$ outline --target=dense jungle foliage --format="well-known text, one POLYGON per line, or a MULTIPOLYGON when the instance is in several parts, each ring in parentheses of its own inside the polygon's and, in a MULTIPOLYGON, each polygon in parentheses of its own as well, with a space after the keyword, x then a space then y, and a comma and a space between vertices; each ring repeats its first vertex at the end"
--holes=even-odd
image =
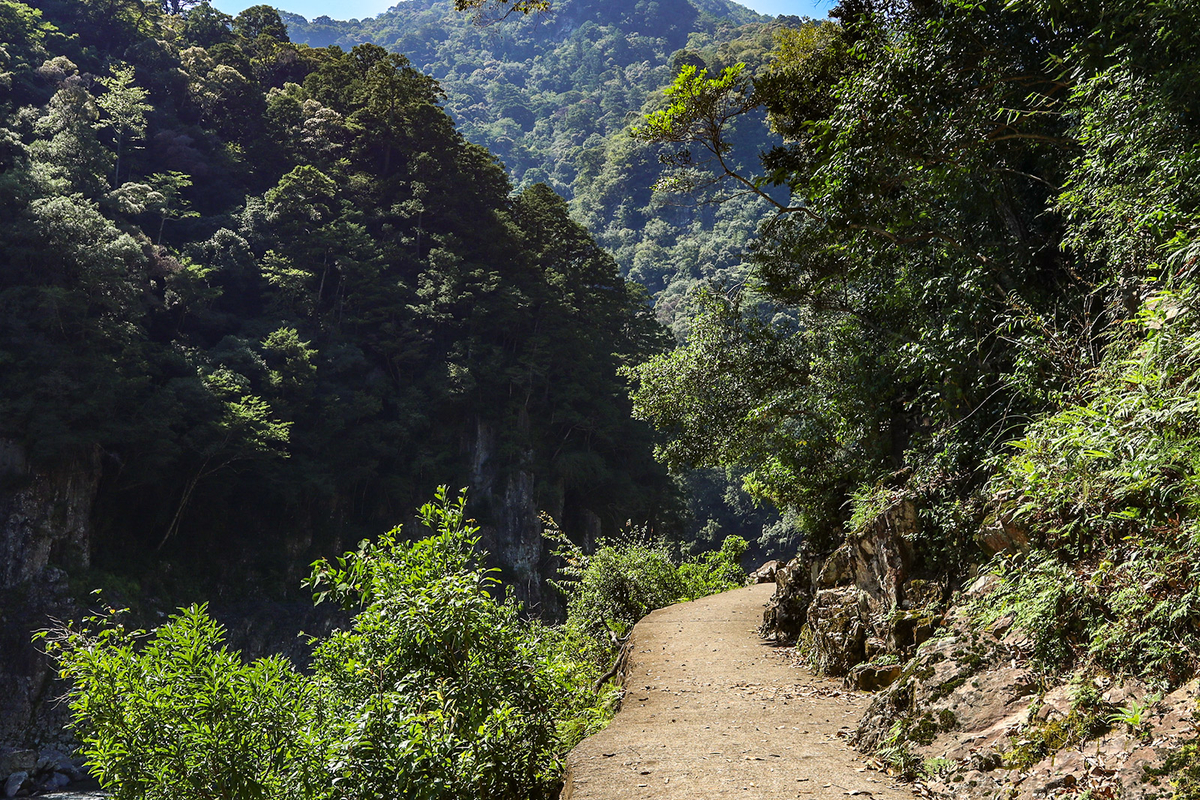
MULTIPOLYGON (((737 281, 743 269, 744 251, 766 207, 757 198, 706 204, 700 198, 655 194, 661 148, 629 137, 627 125, 648 109, 681 64, 697 64, 717 70, 741 61, 757 68, 765 68, 777 30, 802 23, 794 17, 772 20, 726 0, 565 0, 554 4, 550 13, 510 17, 494 24, 478 24, 481 20, 458 12, 450 0, 417 0, 398 4, 373 20, 336 21, 321 17, 311 21, 292 14, 283 15, 293 40, 313 45, 337 44, 348 48, 366 41, 405 55, 417 68, 437 79, 446 93, 445 106, 468 141, 485 146, 506 165, 517 187, 544 181, 569 200, 574 216, 615 256, 623 275, 645 285, 656 298, 658 318, 682 332, 686 326, 686 292, 698 282, 712 278, 737 281)), ((763 126, 751 120, 733 137, 738 165, 754 166, 759 152, 778 140, 763 126)), ((485 23, 496 13, 484 11, 485 23)))
MULTIPOLYGON (((374 43, 407 56, 419 70, 436 77, 446 93, 445 106, 466 138, 498 155, 518 188, 544 180, 569 201, 572 213, 615 258, 623 276, 646 287, 654 300, 655 315, 680 338, 688 334, 691 289, 711 281, 736 286, 744 281, 748 245, 771 205, 760 197, 713 184, 701 192, 654 191, 662 172, 661 159, 672 155, 673 149, 630 137, 629 124, 656 106, 666 85, 681 65, 701 65, 717 71, 742 62, 751 71, 766 71, 778 30, 805 24, 797 17, 765 18, 731 2, 652 2, 569 0, 554 3, 548 14, 511 15, 499 22, 495 5, 474 16, 461 14, 450 0, 419 0, 399 4, 374 19, 343 21, 281 14, 293 40, 313 45, 374 43)), ((758 505, 743 491, 737 470, 696 470, 682 476, 688 505, 684 538, 717 545, 722 532, 736 532, 761 542, 766 552, 795 540, 796 527, 769 505, 758 505)), ((735 126, 731 162, 747 170, 757 164, 758 154, 779 141, 758 115, 735 126)))
POLYGON ((195 562, 186 570, 141 570, 144 580, 189 583, 207 567, 249 572, 264 589, 285 591, 298 580, 283 566, 386 528, 446 478, 479 486, 476 514, 491 525, 522 491, 533 511, 546 508, 576 530, 593 519, 604 533, 633 518, 670 530, 682 512, 677 489, 651 457, 649 429, 630 418, 626 387, 615 372, 662 348, 665 338, 640 288, 621 279, 613 259, 569 216, 566 202, 541 183, 515 193, 500 163, 454 129, 439 83, 378 46, 313 48, 293 43, 276 11, 258 5, 232 18, 203 3, 161 4, 132 0, 1 0, 0 25, 0 437, 18 441, 38 469, 99 468, 102 479, 95 517, 98 562, 140 564, 150 550, 195 562))
POLYGON ((614 710, 620 689, 603 670, 617 650, 607 633, 626 630, 641 615, 662 605, 742 585, 746 578, 738 562, 746 542, 731 536, 723 550, 680 564, 668 558, 664 544, 631 532, 585 556, 547 519, 554 538, 570 550, 570 566, 559 585, 570 597, 568 622, 554 627, 529 618, 501 586, 496 571, 484 569, 477 528, 465 516, 465 496, 453 500, 443 486, 416 516, 425 537, 409 541, 398 528, 333 561, 317 561, 307 582, 317 602, 338 602, 354 614, 352 626, 315 641, 313 669, 302 674, 278 656, 247 662, 225 647, 223 631, 199 605, 185 609, 151 632, 127 630, 118 611, 109 610, 76 626, 61 626, 45 635, 47 648, 71 682, 70 704, 89 767, 117 800, 385 798, 524 800, 558 796, 563 756, 579 740, 602 726, 614 710))
MULTIPOLYGON (((633 383, 632 411, 664 434, 656 451, 668 468, 711 492, 727 475, 786 514, 773 532, 803 531, 805 556, 822 556, 897 495, 914 501, 922 522, 913 544, 925 573, 950 593, 989 558, 976 537, 986 519, 1020 532, 1023 544, 991 561, 1000 589, 975 614, 981 626, 1005 613, 1030 632, 1034 665, 1043 677, 1102 672, 1172 689, 1200 672, 1200 457, 1195 269, 1200 218, 1200 53, 1194 4, 1033 0, 842 0, 825 23, 754 20, 725 5, 563 5, 560 18, 512 18, 481 32, 432 3, 352 24, 283 18, 262 6, 230 19, 201 3, 186 10, 125 0, 0 2, 5 119, 0 145, 0 234, 6 246, 0 296, 1 434, 23 441, 41 463, 98 457, 113 524, 141 544, 214 548, 261 529, 302 550, 314 534, 358 533, 449 473, 466 475, 478 454, 537 476, 538 505, 598 512, 608 533, 590 554, 557 536, 568 596, 565 628, 525 622, 484 571, 462 516, 426 543, 387 537, 315 572, 313 583, 359 609, 354 628, 321 642, 314 676, 222 656, 218 632, 200 611, 186 612, 139 650, 118 626, 61 634, 63 668, 80 680, 75 706, 98 768, 121 771, 123 714, 154 720, 133 704, 89 705, 110 679, 151 704, 176 640, 202 643, 240 691, 280 698, 257 746, 275 753, 273 724, 312 733, 282 768, 259 758, 246 781, 292 797, 426 791, 504 797, 547 791, 561 749, 603 717, 602 701, 583 691, 630 624, 652 606, 725 585, 738 545, 680 567, 657 538, 613 540, 619 519, 650 519, 660 534, 679 503, 644 430, 631 423, 618 371, 633 383), (528 684, 475 684, 444 663, 487 658, 499 647, 528 684), (455 130, 447 110, 504 156, 521 189, 516 194, 498 162, 455 130), (673 350, 642 294, 621 272, 646 283, 679 343, 673 350), (690 192, 743 198, 693 210, 674 205, 690 192), (462 630, 481 630, 481 651, 456 647, 451 613, 462 630), (367 39, 408 52, 428 75, 367 39), (569 210, 617 254, 609 257, 569 210), (363 675, 387 674, 370 692, 363 675)), ((121 779, 165 787, 185 768, 164 757, 154 774, 121 779)), ((1200 775, 1194 747, 1180 768, 1200 775)))
POLYGON ((1045 676, 1104 674, 1138 677, 1165 691, 1200 671, 1198 370, 1195 314, 1200 130, 1196 7, 1188 3, 1101 3, 842 0, 827 23, 779 33, 767 72, 683 66, 659 107, 633 132, 641 140, 678 147, 676 184, 722 177, 751 191, 785 187, 791 199, 773 204, 752 247, 752 266, 744 291, 700 291, 687 343, 636 368, 635 410, 671 436, 659 453, 675 470, 701 466, 744 469, 746 487, 798 517, 812 558, 826 553, 898 495, 916 501, 922 519, 913 544, 926 572, 953 590, 989 558, 974 538, 986 518, 1018 533, 1013 550, 993 562, 1001 587, 976 613, 981 626, 1011 614, 1032 638, 1035 667, 1045 676), (728 161, 730 125, 762 109, 785 143, 764 154, 759 170, 745 174, 728 161))

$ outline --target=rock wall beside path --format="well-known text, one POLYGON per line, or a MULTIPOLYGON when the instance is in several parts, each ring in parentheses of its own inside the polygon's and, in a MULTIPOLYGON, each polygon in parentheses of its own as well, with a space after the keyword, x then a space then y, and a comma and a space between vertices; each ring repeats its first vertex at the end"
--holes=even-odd
POLYGON ((922 781, 928 794, 936 797, 1023 800, 1062 795, 1150 800, 1175 796, 1165 773, 1170 758, 1195 739, 1200 722, 1196 712, 1199 682, 1195 679, 1165 696, 1156 697, 1145 683, 1097 676, 1081 681, 1048 680, 1031 669, 1029 638, 1005 616, 981 631, 970 619, 965 603, 986 600, 997 584, 992 576, 981 576, 964 592, 937 636, 922 645, 893 684, 876 695, 851 740, 869 753, 898 748, 928 767, 922 781), (1138 707, 1144 709, 1136 725, 1118 721, 1138 707))
MULTIPOLYGON (((851 533, 834 553, 813 563, 796 559, 776 571, 776 589, 764 616, 764 632, 781 641, 794 641, 820 673, 842 677, 849 687, 877 691, 850 739, 863 752, 874 755, 894 773, 919 780, 924 794, 931 797, 1021 800, 1082 795, 1096 800, 1174 798, 1182 758, 1189 758, 1200 779, 1200 732, 1200 680, 1195 679, 1163 696, 1144 683, 1095 673, 1053 677, 1033 668, 1031 640, 1010 615, 983 624, 975 609, 986 607, 999 579, 985 572, 958 593, 920 570, 920 554, 913 551, 921 530, 916 507, 908 500, 897 500, 861 529, 851 533)), ((1027 551, 1030 538, 1012 523, 993 516, 985 519, 976 538, 984 553, 1027 551)))
POLYGON ((831 676, 849 676, 851 686, 875 689, 899 672, 894 666, 911 655, 916 647, 931 636, 945 601, 946 585, 920 572, 911 541, 921 528, 914 502, 901 498, 880 513, 871 523, 847 535, 840 547, 825 560, 810 563, 798 557, 776 572, 776 591, 764 616, 763 632, 781 641, 792 642, 804 635, 804 646, 818 672, 831 676))

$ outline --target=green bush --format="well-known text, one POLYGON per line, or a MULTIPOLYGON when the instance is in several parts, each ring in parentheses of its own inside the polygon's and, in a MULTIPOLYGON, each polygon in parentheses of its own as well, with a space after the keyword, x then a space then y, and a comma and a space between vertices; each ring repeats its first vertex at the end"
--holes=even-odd
POLYGON ((632 540, 606 545, 582 562, 571 591, 569 625, 552 627, 523 617, 520 605, 504 594, 494 570, 484 569, 476 528, 465 519, 465 497, 450 500, 444 487, 418 513, 428 537, 407 542, 398 528, 332 561, 317 561, 307 582, 317 601, 337 601, 354 614, 351 626, 316 642, 311 675, 302 675, 277 656, 247 663, 225 647, 223 631, 201 605, 184 610, 153 632, 127 631, 114 611, 46 634, 45 640, 64 678, 71 680, 70 707, 89 767, 117 800, 321 800, 328 798, 435 800, 532 800, 556 795, 564 752, 610 719, 620 694, 614 686, 596 687, 601 664, 612 651, 612 641, 652 608, 745 582, 738 561, 747 543, 731 536, 721 550, 677 566, 663 544, 632 540))
POLYGON ((67 697, 88 766, 115 800, 313 800, 328 796, 322 741, 322 715, 314 686, 280 657, 268 657, 247 664, 223 646, 224 631, 207 615, 204 606, 193 606, 182 611, 151 634, 125 629, 116 612, 88 619, 80 629, 62 628, 46 636, 47 650, 57 657, 61 675, 72 680, 67 697))
POLYGON ((613 637, 624 637, 637 621, 653 610, 672 604, 686 595, 686 586, 666 544, 631 537, 620 541, 602 541, 594 553, 585 559, 577 581, 571 585, 568 607, 568 626, 583 636, 598 642, 608 642, 613 637))
POLYGON ((739 536, 733 535, 725 537, 719 550, 703 553, 680 564, 677 571, 684 586, 684 597, 694 599, 746 585, 747 576, 741 565, 741 560, 748 547, 747 541, 739 536))
POLYGON ((745 585, 747 576, 739 563, 749 544, 739 536, 726 536, 719 550, 700 554, 677 563, 666 541, 650 539, 644 531, 631 530, 617 540, 600 540, 594 553, 588 555, 566 538, 552 521, 546 518, 547 537, 559 545, 556 554, 566 562, 560 570, 563 579, 553 584, 568 596, 567 629, 580 640, 591 644, 590 657, 597 662, 611 656, 617 642, 644 616, 655 609, 745 585))
POLYGON ((420 522, 435 534, 414 542, 400 541, 399 528, 333 562, 317 562, 311 582, 319 597, 332 596, 359 610, 349 630, 335 632, 316 648, 314 665, 321 696, 325 698, 333 731, 333 780, 340 793, 350 797, 461 798, 531 798, 549 796, 560 771, 556 721, 563 709, 563 684, 572 682, 571 663, 554 662, 563 653, 544 647, 542 639, 553 634, 542 625, 522 619, 518 603, 504 598, 495 571, 482 569, 476 529, 465 522, 463 498, 451 503, 442 488, 435 502, 420 509, 420 522))
POLYGON ((561 631, 521 618, 519 605, 503 596, 493 571, 482 569, 475 529, 464 518, 464 498, 451 502, 443 488, 419 516, 432 535, 414 542, 402 541, 398 528, 332 562, 316 562, 310 582, 317 600, 335 599, 356 612, 351 627, 316 643, 312 676, 299 675, 281 658, 266 658, 247 664, 224 647, 222 629, 199 607, 188 608, 151 634, 127 631, 110 616, 93 618, 81 629, 63 627, 46 637, 63 677, 71 680, 71 708, 90 768, 115 798, 258 800, 401 797, 428 800, 466 797, 519 800, 553 796, 561 769, 560 756, 572 742, 559 737, 594 731, 596 696, 590 689, 596 668, 581 661, 561 631))
POLYGON ((1181 293, 1161 292, 1149 298, 1137 320, 1126 328, 1124 342, 1096 376, 1086 401, 1033 423, 1010 457, 1002 462, 989 490, 1005 515, 1028 532, 1036 551, 1022 564, 1001 559, 996 568, 1003 578, 999 602, 988 601, 993 618, 998 609, 1016 613, 1017 620, 1031 635, 1044 669, 1063 669, 1087 660, 1104 669, 1176 686, 1196 672, 1200 640, 1195 623, 1200 619, 1200 410, 1200 320, 1194 310, 1196 292, 1181 293))

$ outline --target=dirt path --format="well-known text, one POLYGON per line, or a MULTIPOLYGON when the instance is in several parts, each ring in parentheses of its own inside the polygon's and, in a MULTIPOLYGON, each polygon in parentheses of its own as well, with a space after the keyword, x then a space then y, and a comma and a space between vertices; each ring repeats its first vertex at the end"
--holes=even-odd
POLYGON ((864 760, 838 737, 852 729, 867 704, 866 696, 843 692, 840 682, 818 678, 789 662, 787 654, 762 641, 755 632, 774 586, 766 583, 662 609, 647 616, 634 629, 623 707, 608 728, 582 742, 569 756, 563 800, 646 800, 732 798, 765 799, 869 797, 878 800, 912 800, 913 794, 881 773, 866 768, 864 760))

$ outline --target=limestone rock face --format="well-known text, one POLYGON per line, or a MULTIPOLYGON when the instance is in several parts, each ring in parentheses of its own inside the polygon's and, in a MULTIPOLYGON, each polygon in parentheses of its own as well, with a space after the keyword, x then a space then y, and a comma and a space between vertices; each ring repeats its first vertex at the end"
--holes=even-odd
MULTIPOLYGON (((0 745, 26 745, 38 740, 51 743, 61 737, 67 709, 53 701, 61 692, 45 659, 31 642, 32 633, 46 626, 50 617, 68 619, 78 612, 63 569, 88 566, 91 534, 90 516, 100 476, 99 464, 94 457, 82 457, 51 472, 39 472, 30 468, 19 444, 0 439, 0 745)), ((8 765, 8 773, 33 772, 8 765)))
POLYGON ((1030 551, 1031 543, 1028 532, 1016 524, 1002 512, 998 512, 987 517, 975 537, 977 543, 984 551, 990 555, 1001 553, 1011 554, 1030 551))
POLYGON ((34 581, 53 563, 59 566, 87 566, 89 559, 90 531, 90 515, 100 475, 99 466, 94 459, 82 459, 52 473, 39 473, 29 470, 20 447, 15 442, 0 440, 0 481, 14 488, 9 491, 0 490, 0 590, 9 589, 34 581))
MULTIPOLYGON (((986 599, 995 588, 995 578, 986 575, 970 586, 935 637, 923 643, 890 686, 877 693, 850 741, 868 753, 893 744, 895 733, 917 761, 943 765, 922 781, 923 795, 934 798, 980 800, 999 797, 1031 800, 1062 795, 1148 799, 1170 795, 1147 771, 1161 770, 1170 754, 1195 737, 1200 681, 1194 680, 1148 707, 1145 726, 1137 732, 1122 724, 1113 724, 1096 738, 1049 752, 1031 743, 1056 741, 1044 734, 1071 726, 1081 687, 1065 683, 1046 687, 1030 666, 1030 641, 1011 619, 1001 618, 983 631, 972 624, 965 610, 965 601, 986 599)), ((1101 718, 1130 703, 1148 703, 1155 697, 1137 680, 1105 685, 1091 684, 1086 689, 1099 693, 1101 718)))
POLYGON ((795 640, 804 624, 811 639, 810 655, 815 667, 827 675, 848 675, 854 667, 878 655, 907 656, 921 642, 929 638, 945 594, 943 586, 917 575, 911 539, 921 530, 917 510, 911 500, 900 498, 861 528, 848 534, 842 545, 821 563, 807 566, 796 559, 777 573, 777 592, 764 617, 764 632, 783 640, 795 640))
POLYGON ((863 663, 853 668, 847 677, 847 683, 850 688, 860 691, 875 691, 887 687, 901 675, 902 667, 898 664, 875 665, 863 663))
POLYGON ((865 646, 867 638, 867 629, 861 605, 863 598, 855 587, 820 590, 809 607, 807 618, 812 637, 813 666, 818 672, 828 675, 846 675, 851 668, 865 660, 865 646))

